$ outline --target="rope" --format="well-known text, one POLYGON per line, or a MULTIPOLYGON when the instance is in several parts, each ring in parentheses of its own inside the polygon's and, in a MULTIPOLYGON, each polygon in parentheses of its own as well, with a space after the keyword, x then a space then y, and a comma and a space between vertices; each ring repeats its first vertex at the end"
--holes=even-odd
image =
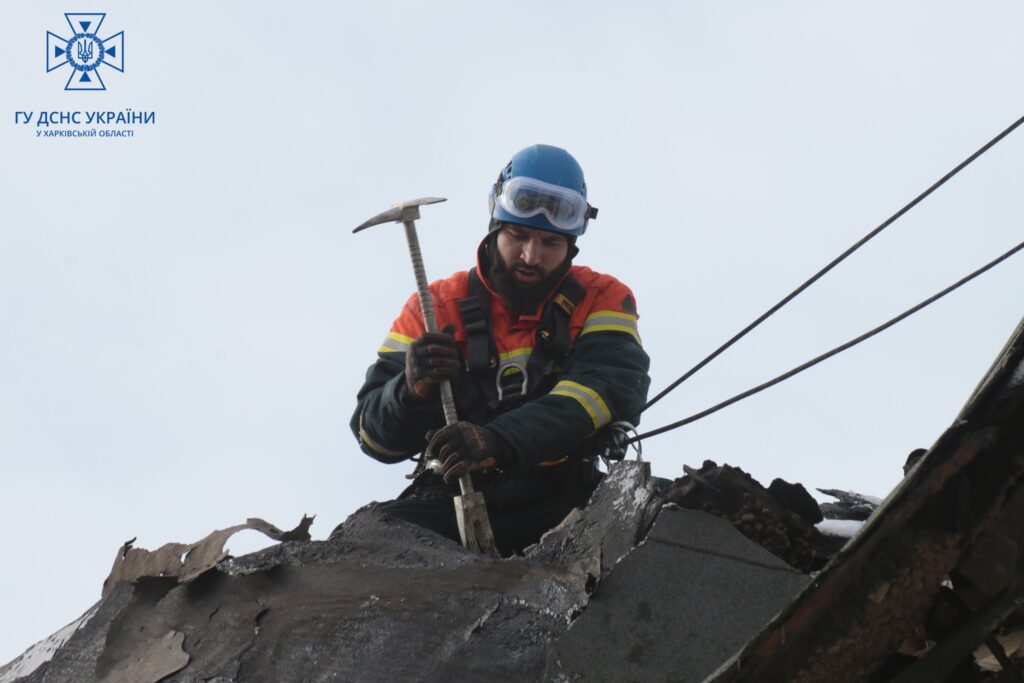
POLYGON ((762 323, 848 257, 948 181, 1017 128, 1024 122, 1024 116, 1022 116, 907 204, 825 266, 802 284, 684 374, 648 402, 640 411, 645 411, 762 323))
POLYGON ((1024 241, 1005 253, 949 286, 886 322, 859 336, 786 372, 753 388, 736 395, 709 408, 681 420, 634 437, 626 443, 632 443, 673 430, 701 419, 750 396, 758 393, 798 374, 870 338, 891 327, 938 300, 991 269, 1023 249, 1024 241))

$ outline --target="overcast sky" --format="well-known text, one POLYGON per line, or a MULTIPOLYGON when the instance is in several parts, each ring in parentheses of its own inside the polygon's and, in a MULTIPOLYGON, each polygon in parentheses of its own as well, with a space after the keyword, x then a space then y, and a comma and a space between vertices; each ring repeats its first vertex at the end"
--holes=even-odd
MULTIPOLYGON (((414 284, 401 232, 383 227, 354 237, 351 228, 397 201, 434 194, 450 201, 424 209, 420 232, 429 277, 467 268, 487 224, 487 192, 499 169, 517 149, 539 142, 566 147, 581 161, 599 217, 580 241, 579 263, 613 274, 634 288, 655 391, 662 388, 1023 113, 1024 7, 1020 2, 578 2, 178 3, 106 2, 74 7, 48 1, 8 3, 2 57, 0 187, 0 513, 5 529, 0 605, 0 665, 75 618, 96 601, 119 546, 134 536, 141 548, 192 540, 255 515, 287 528, 315 512, 314 538, 322 538, 358 506, 398 494, 409 467, 380 465, 360 453, 347 425, 366 368, 414 284), (64 11, 107 12, 100 38, 124 29, 124 74, 101 67, 105 92, 65 92, 69 66, 45 73, 44 34, 70 35, 64 11), (15 123, 15 112, 126 110, 157 114, 131 138, 37 138, 38 126, 15 123)), ((717 415, 644 443, 655 474, 674 478, 708 458, 742 467, 767 485, 774 478, 885 496, 899 480, 908 451, 931 445, 954 417, 1021 318, 1024 257, 1018 257, 880 337, 717 415)), ((642 429, 661 426, 757 384, 886 320, 1023 240, 1024 131, 1020 130, 644 416, 642 429)), ((247 531, 228 544, 237 553, 258 547, 247 531)))

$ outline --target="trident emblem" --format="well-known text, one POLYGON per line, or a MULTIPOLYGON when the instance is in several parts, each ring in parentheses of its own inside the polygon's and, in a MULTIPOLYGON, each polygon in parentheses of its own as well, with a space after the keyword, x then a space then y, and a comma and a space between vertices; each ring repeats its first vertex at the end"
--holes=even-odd
POLYGON ((77 55, 80 62, 86 63, 92 60, 94 43, 90 40, 80 40, 77 44, 77 55))

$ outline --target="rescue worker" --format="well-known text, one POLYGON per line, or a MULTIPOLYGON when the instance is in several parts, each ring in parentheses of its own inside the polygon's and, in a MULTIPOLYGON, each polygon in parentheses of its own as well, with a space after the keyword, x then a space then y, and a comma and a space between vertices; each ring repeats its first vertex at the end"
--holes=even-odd
POLYGON ((489 232, 478 247, 476 267, 430 284, 440 333, 426 333, 418 297, 413 294, 392 326, 358 394, 351 426, 364 452, 383 463, 400 463, 422 452, 442 463, 440 474, 424 469, 422 456, 415 481, 396 499, 379 505, 382 512, 435 531, 458 542, 459 537, 452 498, 459 493, 458 477, 473 472, 474 486, 484 494, 497 546, 504 556, 521 551, 588 499, 600 477, 595 456, 613 421, 636 422, 649 386, 649 362, 637 330, 637 309, 631 289, 614 278, 571 263, 578 251, 576 242, 598 210, 589 206, 582 168, 567 151, 553 146, 535 145, 519 151, 501 171, 491 191, 489 232), (439 382, 450 379, 460 421, 446 428, 439 396, 439 382))

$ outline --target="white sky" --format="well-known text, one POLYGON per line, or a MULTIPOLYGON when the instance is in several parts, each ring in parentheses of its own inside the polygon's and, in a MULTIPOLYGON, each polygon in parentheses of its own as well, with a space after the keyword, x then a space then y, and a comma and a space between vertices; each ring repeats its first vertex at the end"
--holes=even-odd
MULTIPOLYGON (((363 503, 397 495, 408 467, 380 465, 360 453, 347 425, 364 371, 414 283, 400 229, 350 235, 351 228, 396 201, 427 195, 447 196, 449 203, 426 208, 419 228, 429 277, 467 268, 487 224, 486 194, 498 170, 517 149, 537 141, 566 147, 581 161, 600 217, 581 241, 578 262, 615 275, 635 289, 656 392, 1023 113, 1024 5, 1018 2, 660 2, 379 3, 107 2, 75 7, 48 1, 8 3, 2 58, 0 152, 0 514, 5 530, 0 606, 0 664, 77 617, 95 601, 119 545, 136 535, 141 548, 197 538, 255 515, 289 528, 310 512, 319 539, 363 503), (124 29, 126 73, 103 71, 106 93, 64 92, 67 70, 44 73, 44 32, 66 33, 67 10, 108 12, 100 37, 124 29), (14 125, 14 112, 120 110, 156 111, 156 126, 139 127, 135 139, 41 139, 32 126, 14 125)), ((673 477, 709 458, 743 467, 767 485, 773 477, 884 496, 897 483, 908 451, 932 443, 953 418, 1020 319, 1024 258, 1019 257, 889 332, 758 397, 645 444, 656 475, 673 477)), ((899 313, 1022 240, 1024 131, 1019 131, 643 417, 645 430, 681 418, 785 370, 899 313)), ((228 545, 238 553, 257 547, 244 533, 228 545)))

